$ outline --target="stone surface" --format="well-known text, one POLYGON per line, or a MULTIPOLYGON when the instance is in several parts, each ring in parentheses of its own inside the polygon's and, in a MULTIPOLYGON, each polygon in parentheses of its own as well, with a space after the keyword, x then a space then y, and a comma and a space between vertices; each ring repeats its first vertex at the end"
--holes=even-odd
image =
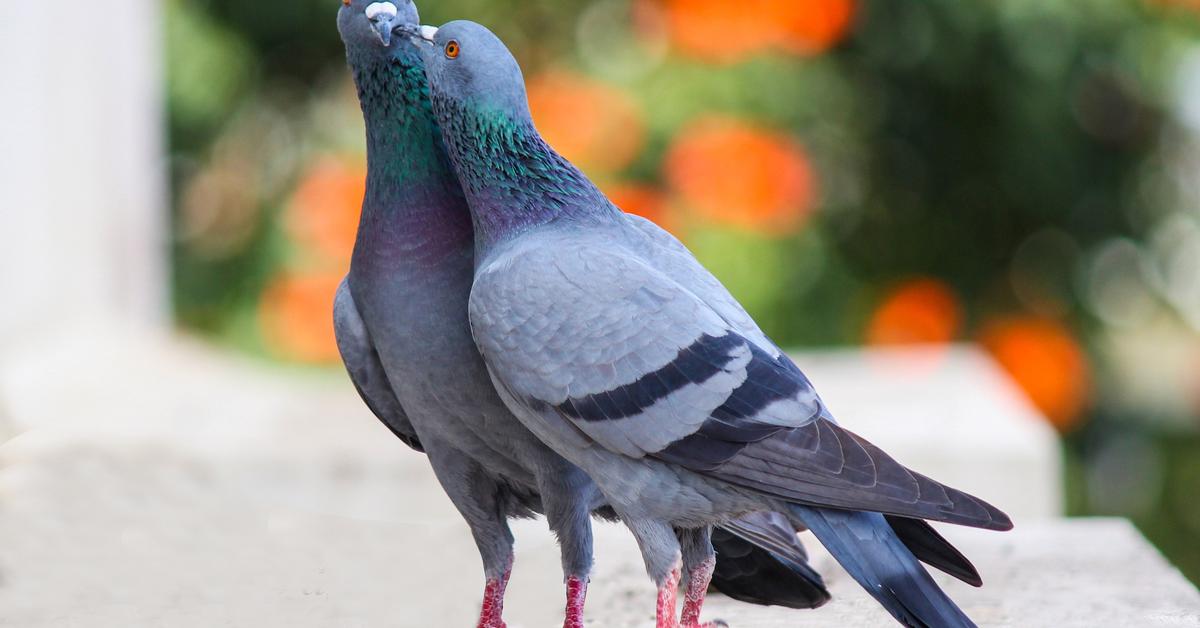
MULTIPOLYGON (((341 372, 274 369, 185 339, 83 331, 10 351, 0 370, 0 390, 17 436, 0 445, 0 626, 470 626, 482 587, 479 561, 464 524, 437 486, 424 458, 403 446, 366 411, 341 372)), ((949 582, 951 593, 985 626, 1094 625, 1102 618, 1185 626, 1195 622, 1196 594, 1126 524, 1115 522, 1054 523, 1057 458, 1052 437, 991 365, 970 349, 942 352, 801 354, 799 358, 843 423, 885 446, 903 461, 956 485, 976 490, 1017 515, 1018 531, 1002 534, 945 529, 976 561, 989 585, 981 591, 949 582), (934 426, 949 431, 931 441, 934 426)), ((654 597, 629 534, 618 525, 598 528, 599 562, 588 611, 592 626, 649 626, 654 597)), ((557 551, 542 521, 517 524, 518 554, 509 609, 512 628, 556 625, 564 602, 557 551)), ((817 567, 828 576, 837 600, 816 613, 755 608, 715 599, 709 613, 742 626, 886 625, 883 613, 810 541, 817 567)))
MULTIPOLYGON (((1003 533, 939 527, 978 567, 986 584, 978 590, 936 572, 935 579, 980 626, 993 627, 1200 626, 1200 594, 1144 540, 1128 522, 1118 519, 1043 520, 1003 533)), ((732 626, 776 627, 795 626, 893 626, 889 616, 805 533, 806 545, 814 549, 814 560, 828 580, 834 600, 816 611, 796 611, 749 606, 721 597, 708 606, 707 616, 726 619, 732 626)), ((615 616, 598 621, 596 626, 652 626, 652 622, 634 621, 632 616, 615 616)), ((621 579, 617 589, 629 598, 635 583, 621 579)), ((645 597, 644 587, 637 587, 637 597, 645 597)))
MULTIPOLYGON (((146 446, 116 453, 82 443, 60 448, 19 438, 0 449, 0 626, 35 628, 55 626, 289 627, 372 626, 468 626, 477 612, 482 578, 467 531, 445 502, 406 521, 383 522, 310 514, 243 501, 230 495, 208 464, 146 446)), ((977 564, 987 583, 980 590, 938 576, 951 595, 983 626, 1200 626, 1200 595, 1126 523, 1117 519, 1034 522, 1006 534, 943 528, 977 564)), ((633 541, 620 525, 598 527, 598 563, 587 610, 593 628, 652 626, 653 589, 644 575, 633 541)), ((835 600, 816 612, 754 607, 714 596, 706 615, 726 619, 733 626, 888 626, 886 615, 809 539, 816 565, 827 577, 835 600)), ((556 625, 563 600, 556 547, 540 520, 516 525, 519 543, 507 614, 512 628, 556 625)))

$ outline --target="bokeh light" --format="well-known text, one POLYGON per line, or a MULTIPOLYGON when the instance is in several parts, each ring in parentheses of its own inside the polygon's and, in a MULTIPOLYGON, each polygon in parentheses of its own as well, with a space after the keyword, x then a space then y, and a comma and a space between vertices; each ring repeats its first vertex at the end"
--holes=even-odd
POLYGON ((258 191, 253 171, 243 159, 230 160, 217 160, 190 180, 181 195, 179 221, 180 238, 190 251, 207 259, 224 259, 245 249, 259 224, 260 217, 258 191))
POLYGON ((662 191, 650 185, 635 183, 616 183, 602 186, 603 191, 615 205, 626 212, 640 216, 652 221, 661 227, 678 235, 678 230, 680 226, 667 197, 662 191))
POLYGON ((750 0, 742 2, 732 2, 728 0, 667 0, 665 6, 673 45, 682 53, 712 62, 731 63, 774 46, 777 27, 770 19, 769 13, 761 10, 767 3, 760 0, 750 0))
POLYGON ((362 158, 325 156, 316 161, 304 174, 286 209, 286 226, 289 233, 305 251, 314 253, 323 261, 341 269, 347 265, 353 248, 365 187, 366 167, 362 158))
POLYGON ((615 172, 629 165, 640 152, 644 141, 644 122, 636 102, 622 91, 605 83, 563 70, 552 70, 531 78, 528 85, 529 104, 537 127, 545 139, 557 151, 590 174, 615 172))
POLYGON ((710 116, 694 121, 679 132, 664 161, 667 180, 686 205, 704 218, 722 224, 769 234, 781 235, 795 231, 812 211, 816 196, 815 176, 806 153, 798 142, 785 135, 733 118, 710 116))
POLYGON ((868 344, 876 345, 941 344, 951 342, 956 336, 961 324, 962 315, 960 306, 952 290, 943 282, 930 278, 916 278, 904 282, 894 287, 886 293, 869 320, 865 335, 868 344))
POLYGON ((980 341, 1000 364, 1014 379, 1034 404, 1062 432, 1076 428, 1088 402, 1091 377, 1089 363, 1084 351, 1068 328, 1053 319, 1033 317, 1014 317, 991 322, 984 326, 980 335, 980 341))
POLYGON ((673 45, 683 54, 714 63, 734 63, 755 54, 776 50, 810 54, 826 50, 845 37, 851 23, 854 10, 854 0, 745 0, 738 2, 727 0, 666 0, 665 7, 673 45))
POLYGON ((262 294, 258 312, 258 321, 268 347, 277 356, 294 361, 312 363, 332 363, 339 359, 332 321, 333 304, 336 290, 342 278, 342 273, 330 272, 302 273, 283 272, 272 279, 262 294))
POLYGON ((783 32, 781 43, 784 48, 801 54, 813 54, 825 51, 842 40, 851 26, 855 9, 853 0, 816 0, 803 2, 779 2, 785 9, 781 9, 779 16, 782 22, 783 32))

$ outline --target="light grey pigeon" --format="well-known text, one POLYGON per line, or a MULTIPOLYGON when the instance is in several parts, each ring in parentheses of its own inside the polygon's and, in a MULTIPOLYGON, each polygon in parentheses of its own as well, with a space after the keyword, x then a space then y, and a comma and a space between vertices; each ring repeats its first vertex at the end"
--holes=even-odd
MULTIPOLYGON (((696 628, 713 563, 711 527, 752 511, 786 512, 794 525, 808 527, 849 573, 899 621, 912 626, 971 626, 971 621, 935 584, 896 531, 929 530, 921 523, 892 526, 884 514, 902 521, 926 519, 999 530, 1011 528, 1010 518, 989 504, 905 468, 875 446, 837 424, 805 375, 760 329, 722 285, 677 240, 648 221, 620 212, 580 171, 545 144, 532 123, 520 67, 502 42, 484 27, 469 21, 421 29, 434 110, 472 214, 476 241, 476 271, 468 309, 473 337, 506 404, 534 434, 588 473, 638 541, 650 576, 658 586, 657 626, 696 628), (687 591, 681 619, 675 620, 676 585, 686 575, 687 591)), ((918 531, 917 549, 932 537, 918 531)))
MULTIPOLYGON (((469 333, 467 300, 473 275, 473 232, 467 205, 446 155, 430 107, 421 56, 408 37, 393 37, 394 29, 417 25, 417 12, 411 1, 375 2, 344 0, 337 19, 367 126, 368 184, 351 269, 336 296, 334 319, 339 349, 354 384, 371 411, 405 443, 428 454, 437 478, 468 523, 483 559, 486 583, 479 625, 486 628, 502 627, 503 598, 512 560, 512 539, 506 519, 543 512, 560 542, 568 594, 565 627, 580 626, 592 553, 589 512, 610 513, 592 481, 535 437, 513 416, 498 397, 469 333)), ((721 540, 720 588, 727 587, 731 595, 755 603, 807 608, 818 606, 830 598, 818 574, 806 565, 804 552, 792 529, 782 527, 776 517, 733 522, 721 540)))

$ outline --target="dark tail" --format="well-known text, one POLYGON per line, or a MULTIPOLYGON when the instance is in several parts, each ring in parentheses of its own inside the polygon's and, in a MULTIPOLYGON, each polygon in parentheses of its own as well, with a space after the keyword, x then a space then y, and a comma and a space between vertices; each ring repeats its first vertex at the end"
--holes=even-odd
POLYGON ((935 530, 924 520, 890 516, 884 516, 899 538, 920 561, 975 587, 982 587, 982 579, 975 567, 966 557, 935 530))
POLYGON ((816 608, 829 601, 831 597, 820 575, 808 565, 806 555, 792 531, 791 536, 793 548, 782 547, 778 553, 762 548, 738 533, 718 527, 712 531, 712 541, 716 554, 716 564, 711 584, 718 591, 736 600, 757 605, 775 605, 798 609, 816 608))
POLYGON ((817 537, 853 578, 862 586, 903 625, 918 628, 970 627, 976 626, 940 589, 883 517, 879 513, 845 511, 792 505, 792 511, 817 537))

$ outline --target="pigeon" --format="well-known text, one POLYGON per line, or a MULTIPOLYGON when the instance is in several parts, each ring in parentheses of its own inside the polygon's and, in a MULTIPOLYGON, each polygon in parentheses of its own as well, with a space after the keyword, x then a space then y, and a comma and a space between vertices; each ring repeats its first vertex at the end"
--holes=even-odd
MULTIPOLYGON (((592 480, 542 442, 512 415, 496 392, 470 335, 466 305, 473 276, 474 235, 468 207, 445 151, 430 106, 421 54, 408 38, 393 38, 396 29, 419 24, 412 0, 389 2, 344 0, 337 19, 366 124, 368 163, 367 187, 350 269, 335 296, 334 323, 338 348, 354 386, 371 411, 404 443, 427 454, 437 478, 468 524, 481 554, 486 580, 479 627, 503 627, 503 599, 512 564, 512 537, 506 520, 543 513, 560 542, 568 597, 565 626, 580 626, 592 556, 590 514, 613 517, 592 480)), ((732 597, 753 597, 752 602, 813 609, 830 598, 819 575, 805 563, 805 554, 793 531, 768 518, 742 522, 721 538, 722 570, 714 586, 730 588, 732 597), (772 589, 750 595, 766 577, 772 589)))
POLYGON ((713 626, 699 621, 706 588, 714 568, 712 528, 749 512, 783 512, 794 527, 807 527, 856 581, 902 624, 913 626, 973 626, 972 622, 935 583, 914 552, 978 577, 922 519, 1003 531, 1013 527, 1008 516, 984 501, 910 470, 865 439, 839 425, 804 373, 764 333, 731 294, 677 239, 648 221, 623 213, 577 168, 546 144, 532 122, 520 66, 501 40, 479 23, 457 21, 409 34, 421 39, 434 112, 471 212, 476 242, 475 275, 468 306, 472 335, 506 404, 531 432, 587 473, 637 540, 649 575, 658 587, 656 614, 658 628, 713 626), (687 584, 681 616, 674 616, 680 580, 687 584))
POLYGON ((408 40, 392 40, 395 25, 418 22, 416 8, 411 1, 387 2, 343 1, 337 19, 366 124, 368 167, 366 191, 350 268, 335 297, 334 322, 338 348, 351 378, 367 405, 402 441, 425 452, 440 484, 468 524, 482 558, 486 580, 479 627, 501 628, 504 594, 512 567, 513 541, 507 519, 543 513, 560 542, 570 605, 580 606, 592 560, 591 512, 604 504, 591 479, 531 435, 498 400, 469 334, 466 308, 473 268, 473 232, 463 195, 444 152, 429 107, 420 55, 408 40))

